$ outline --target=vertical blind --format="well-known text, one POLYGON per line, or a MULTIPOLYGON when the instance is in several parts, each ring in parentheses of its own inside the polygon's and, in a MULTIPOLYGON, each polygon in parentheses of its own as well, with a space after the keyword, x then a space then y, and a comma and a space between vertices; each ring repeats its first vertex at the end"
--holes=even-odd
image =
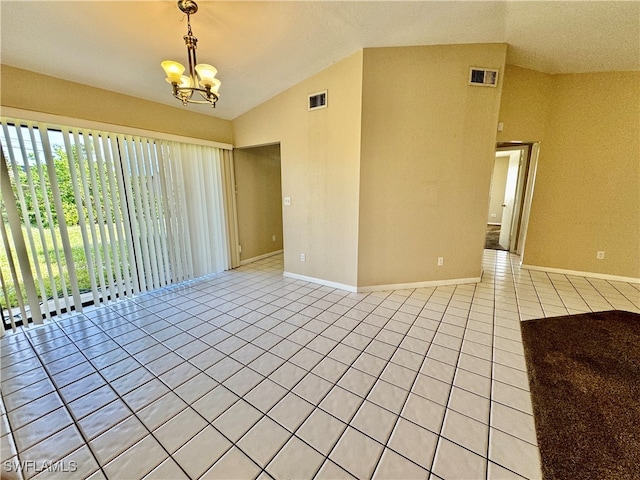
POLYGON ((227 183, 233 180, 233 159, 230 151, 218 148, 93 130, 63 127, 2 118, 0 137, 2 146, 1 177, 1 216, 0 274, 3 315, 15 329, 15 318, 30 319, 39 324, 54 314, 81 309, 84 302, 98 304, 207 274, 216 273, 234 266, 234 242, 228 238, 234 217, 233 190, 227 183))

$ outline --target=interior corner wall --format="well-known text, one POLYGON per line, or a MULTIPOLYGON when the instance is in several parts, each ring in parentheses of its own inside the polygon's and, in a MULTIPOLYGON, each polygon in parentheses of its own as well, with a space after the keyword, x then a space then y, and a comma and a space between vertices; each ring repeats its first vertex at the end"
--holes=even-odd
POLYGON ((291 205, 283 207, 284 255, 284 268, 287 273, 355 288, 357 280, 358 210, 362 84, 362 50, 289 89, 241 116, 233 120, 234 144, 238 148, 281 143, 282 195, 291 198, 291 205), (308 111, 308 95, 328 89, 328 108, 308 111), (305 254, 306 261, 301 262, 301 254, 305 254))
POLYGON ((362 147, 360 175, 360 209, 358 259, 358 287, 364 287, 478 278, 481 274, 491 176, 495 157, 495 146, 502 80, 496 88, 468 85, 470 67, 484 67, 499 70, 501 80, 504 72, 506 44, 475 44, 365 49, 363 63, 362 147), (437 257, 444 257, 444 266, 437 266, 437 257))
POLYGON ((33 111, 165 133, 225 143, 232 143, 233 138, 231 122, 199 113, 193 109, 187 109, 180 105, 174 107, 89 86, 5 65, 0 68, 1 84, 0 105, 33 111))
POLYGON ((241 262, 282 250, 283 246, 282 231, 282 208, 280 148, 278 144, 246 149, 235 149, 234 156, 236 191, 236 198, 239 242, 242 248, 240 255, 241 262))
POLYGON ((523 262, 527 265, 640 279, 640 72, 605 72, 601 73, 553 75, 544 140, 541 145, 539 162, 523 262), (604 260, 596 260, 596 251, 605 251, 604 260))

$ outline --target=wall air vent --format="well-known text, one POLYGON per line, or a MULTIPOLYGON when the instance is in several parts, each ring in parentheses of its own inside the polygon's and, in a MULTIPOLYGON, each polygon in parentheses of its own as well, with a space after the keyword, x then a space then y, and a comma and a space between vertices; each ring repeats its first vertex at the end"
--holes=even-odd
POLYGON ((498 78, 498 70, 489 69, 481 68, 471 67, 469 77, 469 85, 484 86, 496 87, 498 78))
POLYGON ((308 96, 308 110, 314 110, 328 107, 327 106, 327 90, 323 90, 325 91, 315 93, 308 96))

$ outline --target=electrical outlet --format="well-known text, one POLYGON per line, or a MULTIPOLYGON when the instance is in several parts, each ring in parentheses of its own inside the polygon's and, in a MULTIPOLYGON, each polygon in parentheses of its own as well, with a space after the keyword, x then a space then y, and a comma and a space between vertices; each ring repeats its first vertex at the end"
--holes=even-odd
POLYGON ((306 254, 302 253, 300 255, 300 261, 302 262, 306 262, 306 254))
POLYGON ((288 197, 284 197, 284 205, 286 206, 290 206, 291 204, 291 198, 287 196, 288 197))
POLYGON ((605 251, 597 251, 596 258, 596 259, 601 260, 605 258, 605 251))
POLYGON ((272 241, 274 241, 275 243, 276 239, 276 235, 272 235, 272 241))
POLYGON ((444 257, 438 257, 437 261, 437 265, 439 266, 443 266, 444 264, 444 257))

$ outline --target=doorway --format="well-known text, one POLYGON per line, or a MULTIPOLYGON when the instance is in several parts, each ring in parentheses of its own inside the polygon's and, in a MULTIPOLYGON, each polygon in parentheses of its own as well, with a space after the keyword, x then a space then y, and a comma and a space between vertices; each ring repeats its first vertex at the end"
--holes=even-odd
POLYGON ((538 143, 504 143, 497 145, 491 184, 487 225, 485 248, 490 249, 508 251, 519 254, 523 252, 530 205, 537 162, 538 143))
POLYGON ((281 178, 281 157, 279 144, 271 144, 262 146, 238 149, 234 151, 237 212, 238 218, 238 235, 241 265, 283 252, 283 234, 281 178))

